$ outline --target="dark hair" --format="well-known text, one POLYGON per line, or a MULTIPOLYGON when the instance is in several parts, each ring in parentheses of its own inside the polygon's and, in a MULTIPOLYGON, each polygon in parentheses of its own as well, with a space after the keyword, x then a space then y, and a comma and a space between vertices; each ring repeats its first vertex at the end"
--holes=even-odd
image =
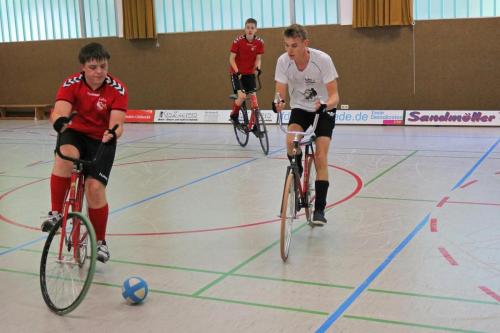
POLYGON ((108 60, 110 59, 110 55, 107 51, 101 44, 97 43, 90 43, 81 48, 81 49, 79 53, 79 61, 82 65, 89 61, 94 59, 97 60, 108 60))
POLYGON ((246 24, 251 23, 255 25, 256 27, 257 25, 257 20, 253 18, 248 18, 245 22, 245 27, 246 25, 246 24))
POLYGON ((297 24, 293 24, 291 25, 285 29, 284 33, 284 37, 291 38, 300 38, 304 40, 308 39, 308 35, 307 30, 301 25, 297 24))

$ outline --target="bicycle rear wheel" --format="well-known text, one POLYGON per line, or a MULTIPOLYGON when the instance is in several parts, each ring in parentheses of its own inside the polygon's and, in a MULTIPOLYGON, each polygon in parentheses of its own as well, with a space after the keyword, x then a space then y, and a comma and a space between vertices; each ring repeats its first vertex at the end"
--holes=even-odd
POLYGON ((269 145, 268 134, 266 128, 265 122, 262 114, 260 110, 257 110, 256 124, 255 125, 257 129, 255 133, 258 138, 259 138, 260 144, 265 155, 269 154, 269 145))
POLYGON ((295 185, 295 181, 294 177, 293 172, 290 172, 286 178, 283 194, 281 210, 281 214, 280 249, 281 257, 284 262, 287 260, 289 253, 293 228, 293 221, 296 217, 297 207, 297 190, 295 185))
POLYGON ((307 160, 307 175, 304 175, 304 181, 305 204, 305 209, 306 219, 310 225, 312 221, 312 215, 315 198, 315 191, 316 169, 314 157, 310 156, 307 160))
POLYGON ((95 270, 97 245, 94 230, 89 220, 79 212, 70 212, 67 217, 66 232, 61 231, 62 220, 59 220, 50 232, 43 248, 40 269, 40 284, 43 298, 50 310, 59 315, 64 315, 74 310, 83 300, 91 285, 95 270), (59 249, 62 240, 63 244, 61 251, 59 249), (75 243, 76 239, 77 250, 74 249, 75 243))
POLYGON ((244 147, 247 145, 249 138, 248 124, 249 122, 247 108, 246 110, 245 104, 242 104, 239 111, 239 124, 235 124, 233 123, 234 132, 237 140, 240 145, 240 146, 244 147))

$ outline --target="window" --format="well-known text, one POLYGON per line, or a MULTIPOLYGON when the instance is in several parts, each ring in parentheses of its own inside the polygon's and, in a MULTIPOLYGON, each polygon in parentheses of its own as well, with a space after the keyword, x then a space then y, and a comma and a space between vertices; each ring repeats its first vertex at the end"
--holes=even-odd
POLYGON ((117 30, 115 0, 83 0, 81 9, 79 0, 0 0, 0 42, 12 42, 38 40, 64 39, 89 37, 117 36, 117 30), (81 27, 81 22, 85 22, 84 27, 81 27))
POLYGON ((464 18, 492 17, 496 16, 500 16, 500 0, 420 0, 414 0, 414 16, 416 20, 437 19, 464 18))
POLYGON ((296 23, 304 25, 331 24, 338 24, 338 9, 337 0, 295 0, 295 17, 296 23))
POLYGON ((292 22, 291 13, 291 8, 295 8, 294 15, 297 23, 308 25, 315 24, 337 24, 338 9, 337 0, 155 0, 155 8, 157 31, 162 33, 219 30, 242 29, 247 18, 255 18, 258 22, 258 28, 280 27, 287 26, 292 22))

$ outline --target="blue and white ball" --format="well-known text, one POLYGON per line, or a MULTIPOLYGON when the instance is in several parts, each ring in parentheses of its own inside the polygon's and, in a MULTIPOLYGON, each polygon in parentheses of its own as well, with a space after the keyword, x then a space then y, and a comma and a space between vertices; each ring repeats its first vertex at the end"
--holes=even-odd
POLYGON ((122 289, 122 295, 126 301, 130 304, 138 304, 144 301, 148 293, 148 286, 145 280, 137 276, 133 276, 126 279, 123 284, 122 289))

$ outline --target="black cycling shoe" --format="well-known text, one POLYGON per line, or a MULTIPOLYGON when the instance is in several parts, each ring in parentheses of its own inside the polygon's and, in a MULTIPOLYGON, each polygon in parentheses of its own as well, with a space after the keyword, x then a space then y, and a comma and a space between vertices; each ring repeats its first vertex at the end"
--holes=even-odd
POLYGON ((327 222, 326 217, 325 219, 325 214, 323 210, 315 210, 313 216, 312 222, 311 223, 315 226, 321 227, 325 225, 327 222))
POLYGON ((231 114, 230 116, 230 120, 232 123, 237 125, 238 123, 239 125, 239 118, 238 114, 231 114))

